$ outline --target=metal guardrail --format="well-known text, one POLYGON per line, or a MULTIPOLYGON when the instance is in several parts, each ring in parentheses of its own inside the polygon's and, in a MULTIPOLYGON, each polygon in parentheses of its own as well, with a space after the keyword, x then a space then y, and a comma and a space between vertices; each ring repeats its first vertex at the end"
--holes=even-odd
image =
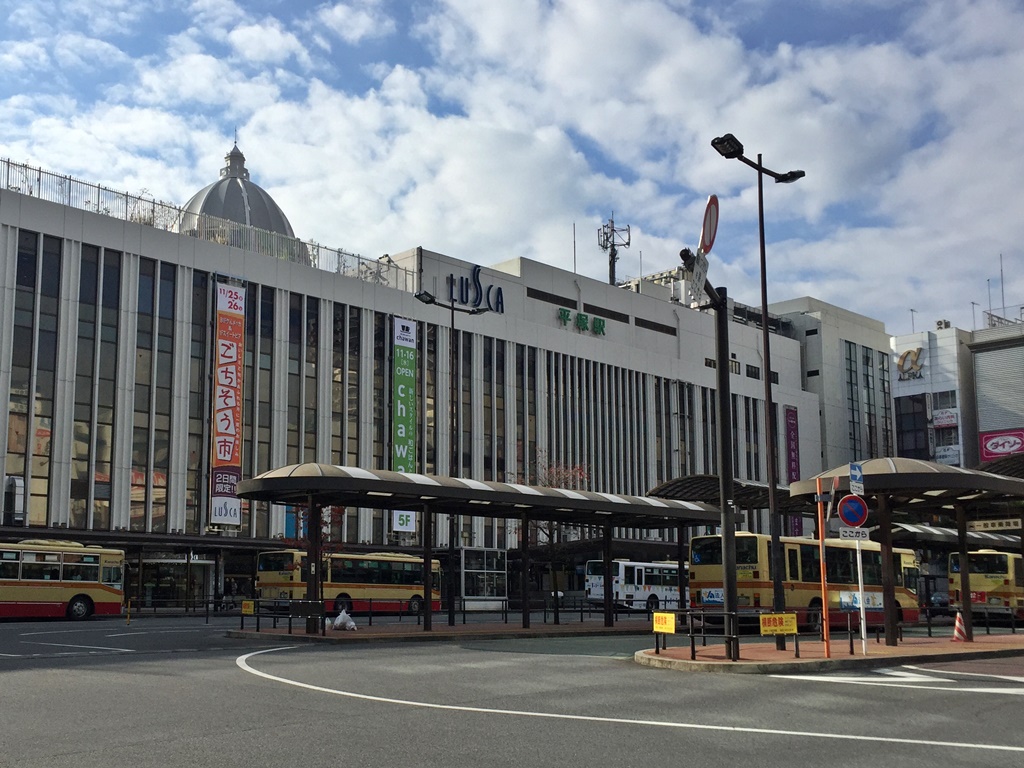
POLYGON ((209 215, 191 213, 179 206, 149 197, 145 192, 137 195, 116 190, 6 159, 0 159, 0 177, 4 189, 59 204, 208 241, 232 246, 278 259, 307 265, 325 271, 411 292, 416 289, 414 271, 400 267, 388 259, 372 259, 337 248, 331 248, 312 241, 306 241, 209 215))

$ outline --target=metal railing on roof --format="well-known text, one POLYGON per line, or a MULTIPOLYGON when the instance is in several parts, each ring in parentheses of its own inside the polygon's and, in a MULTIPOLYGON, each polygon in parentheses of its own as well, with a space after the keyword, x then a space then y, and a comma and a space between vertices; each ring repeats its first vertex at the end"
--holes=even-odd
POLYGON ((317 269, 411 292, 416 289, 414 272, 385 259, 371 259, 353 253, 208 215, 188 212, 184 208, 146 196, 119 191, 6 159, 0 159, 0 174, 4 189, 66 206, 238 248, 270 257, 313 267, 317 269))

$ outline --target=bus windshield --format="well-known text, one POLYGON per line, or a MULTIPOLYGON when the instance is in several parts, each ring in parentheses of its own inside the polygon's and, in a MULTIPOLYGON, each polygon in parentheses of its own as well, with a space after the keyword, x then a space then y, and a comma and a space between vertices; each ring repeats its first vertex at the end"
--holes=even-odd
MULTIPOLYGON (((691 544, 691 562, 695 565, 722 565, 722 548, 721 537, 717 536, 695 538, 691 544)), ((736 537, 736 564, 758 564, 758 542, 756 537, 736 537)))
MULTIPOLYGON (((970 572, 977 574, 983 574, 1004 575, 1008 573, 1008 558, 1006 554, 977 552, 969 554, 970 572)), ((959 555, 955 553, 950 556, 949 569, 951 573, 960 573, 959 555)))

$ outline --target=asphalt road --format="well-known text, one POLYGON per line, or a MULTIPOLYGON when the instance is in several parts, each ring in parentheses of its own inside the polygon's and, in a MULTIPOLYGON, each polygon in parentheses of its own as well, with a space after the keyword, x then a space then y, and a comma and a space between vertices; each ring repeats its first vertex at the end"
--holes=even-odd
POLYGON ((747 766, 778 768, 822 764, 833 766, 1024 766, 1024 733, 1018 723, 1024 684, 1024 659, 974 660, 840 674, 795 677, 690 673, 641 667, 632 662, 633 651, 650 646, 650 637, 603 637, 289 647, 286 641, 260 645, 223 637, 238 619, 220 618, 207 626, 200 618, 150 618, 131 622, 0 622, 0 765, 21 768, 191 766, 436 766, 472 768, 506 766, 747 766))

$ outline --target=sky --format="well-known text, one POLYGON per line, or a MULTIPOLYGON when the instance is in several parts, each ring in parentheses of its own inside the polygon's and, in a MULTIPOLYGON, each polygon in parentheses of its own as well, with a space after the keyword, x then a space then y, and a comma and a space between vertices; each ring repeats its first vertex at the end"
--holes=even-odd
POLYGON ((1024 300, 1024 2, 1009 0, 358 0, 337 3, 294 0, 104 0, 0 0, 0 157, 179 205, 217 178, 236 137, 253 181, 272 193, 300 238, 371 257, 421 247, 485 266, 522 256, 607 282, 609 256, 597 246, 601 226, 629 227, 630 247, 619 249, 618 280, 677 267, 683 246, 696 250, 708 196, 719 196, 720 215, 707 278, 738 301, 760 307, 757 171, 712 149, 711 139, 729 132, 740 138, 748 158, 775 172, 806 171, 797 183, 777 184, 765 176, 763 194, 769 302, 809 295, 882 321, 893 336, 931 329, 942 318, 964 329, 980 328, 989 309, 1015 316, 1024 300))

